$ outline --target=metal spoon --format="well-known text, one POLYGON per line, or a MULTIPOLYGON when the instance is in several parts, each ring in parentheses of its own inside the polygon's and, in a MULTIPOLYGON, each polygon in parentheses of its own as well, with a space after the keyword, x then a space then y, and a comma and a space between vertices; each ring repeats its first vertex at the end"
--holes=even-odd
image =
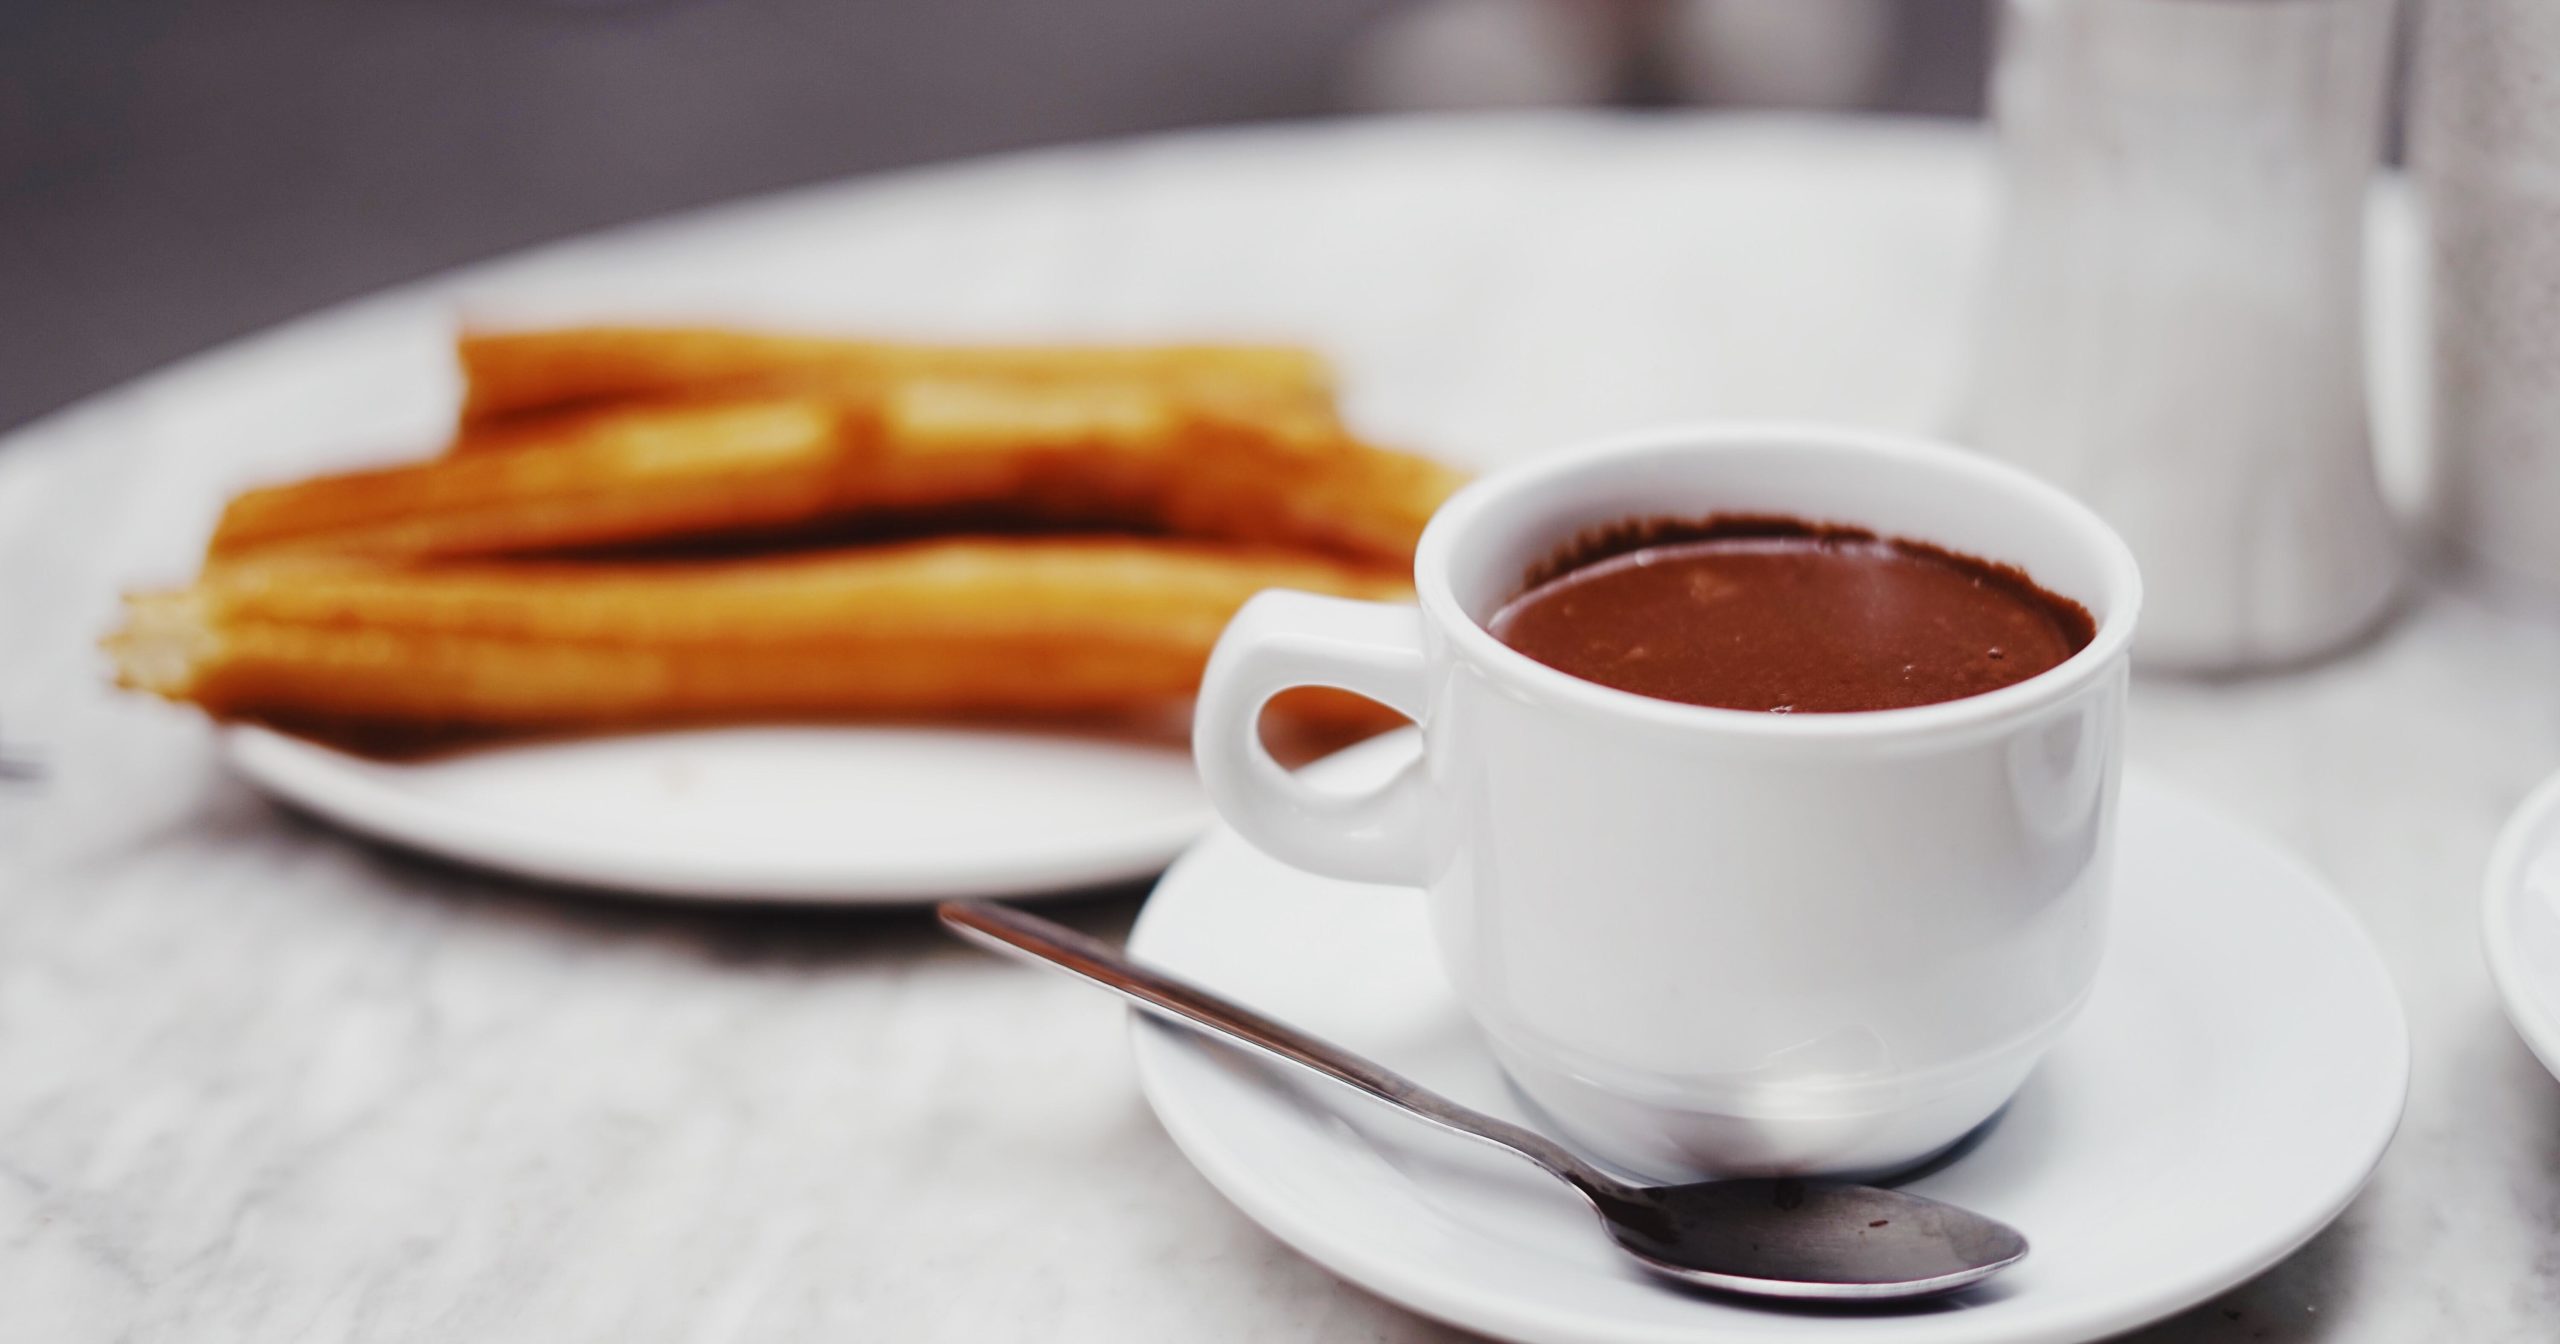
POLYGON ((1877 1301, 1943 1293, 1981 1281, 2023 1258, 2028 1244, 2019 1232, 1998 1221, 1925 1197, 1868 1186, 1798 1179, 1744 1179, 1642 1187, 1618 1180, 1535 1132, 1457 1104, 1387 1069, 1171 976, 1133 963, 1107 944, 1047 920, 989 902, 953 902, 939 906, 940 920, 963 937, 998 951, 1055 965, 1195 1029, 1314 1070, 1448 1129, 1510 1149, 1571 1185, 1593 1205, 1616 1244, 1649 1268, 1675 1279, 1733 1293, 1804 1300, 1877 1301))

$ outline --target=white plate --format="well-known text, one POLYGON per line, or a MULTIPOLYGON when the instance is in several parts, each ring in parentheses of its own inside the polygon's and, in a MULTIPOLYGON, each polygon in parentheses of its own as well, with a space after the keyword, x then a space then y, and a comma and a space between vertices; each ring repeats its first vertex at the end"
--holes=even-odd
MULTIPOLYGON (((2117 1333, 2199 1302, 2273 1265, 2334 1218, 2363 1186, 2399 1122, 2407 1076, 2407 1032, 2390 978, 2364 934, 2314 875, 2276 848, 2158 787, 2135 781, 2125 792, 2114 942, 2088 1009, 2010 1107, 1960 1157, 1912 1186, 2015 1223, 2034 1243, 2029 1261, 1983 1288, 1919 1309, 1885 1314, 1773 1309, 1681 1291, 1632 1268, 1564 1187, 1499 1154, 1410 1121, 1335 1087, 1142 1019, 1134 1036, 1140 1081, 1169 1134, 1215 1186, 1272 1233, 1338 1274, 1409 1308, 1473 1330, 1525 1341, 1944 1341, 1951 1344, 2086 1340, 2117 1333)), ((1221 828, 1173 866, 1130 939, 1134 953, 1375 1057, 1474 1106, 1526 1119, 1444 988, 1413 893, 1312 878, 1267 859, 1221 828)), ((1388 769, 1410 745, 1402 736, 1366 745, 1317 767, 1343 780, 1388 769)))
POLYGON ((2517 809, 2500 834, 2489 863, 2483 907, 2483 944, 2496 987, 2515 1028, 2545 1067, 2560 1077, 2560 775, 2539 786, 2517 809))
POLYGON ((1143 877, 1156 871, 1204 830, 1210 817, 1186 751, 1175 746, 1097 736, 931 727, 784 726, 660 732, 492 747, 422 761, 375 761, 260 728, 231 728, 224 741, 233 765, 270 794, 351 829, 429 854, 541 880, 667 897, 892 905, 962 895, 1032 895, 1143 877))

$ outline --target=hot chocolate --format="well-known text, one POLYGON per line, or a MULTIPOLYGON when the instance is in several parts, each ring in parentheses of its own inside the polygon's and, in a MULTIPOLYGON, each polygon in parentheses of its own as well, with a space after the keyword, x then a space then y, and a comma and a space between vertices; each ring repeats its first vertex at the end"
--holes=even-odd
POLYGON ((1696 521, 1638 520, 1586 537, 1531 573, 1524 589, 1489 622, 1492 634, 1534 660, 1592 682, 1655 698, 1713 707, 1784 713, 1831 713, 1902 708, 1970 697, 2026 680, 2063 662, 2091 642, 2095 622, 2080 604, 2043 588, 2020 569, 1861 529, 1783 517, 1719 516, 1696 521))

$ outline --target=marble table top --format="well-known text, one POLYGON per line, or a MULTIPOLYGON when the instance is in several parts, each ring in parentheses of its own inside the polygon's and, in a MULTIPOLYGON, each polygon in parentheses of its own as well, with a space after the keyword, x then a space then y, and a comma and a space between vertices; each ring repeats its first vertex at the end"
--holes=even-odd
MULTIPOLYGON (((421 451, 456 394, 443 344, 456 320, 701 316, 931 334, 1246 334, 1315 340, 1344 363, 1354 417, 1377 435, 1480 464, 1671 416, 1789 415, 1925 430, 1952 424, 1962 397, 1969 302, 1992 207, 1985 145, 1969 130, 1911 124, 1555 116, 1286 127, 1077 148, 817 188, 576 241, 393 292, 215 351, 0 441, 0 740, 47 767, 41 782, 0 783, 0 1336, 60 1340, 1434 1339, 1450 1332, 1331 1279, 1230 1209, 1182 1162, 1135 1092, 1120 1008, 1100 995, 951 944, 921 915, 656 906, 545 890, 396 856, 271 807, 218 767, 203 723, 105 690, 95 646, 120 587, 184 576, 223 493, 256 479, 421 451)), ((2477 884, 2501 816, 2560 760, 2560 624, 2434 577, 2379 636, 2332 662, 2275 677, 2137 683, 2133 762, 2274 834, 2330 877, 2385 950, 2411 1014, 2416 1060, 2406 1124, 2374 1183, 2336 1226, 2259 1280, 2139 1336, 2146 1340, 2548 1340, 2560 1326, 2560 1092, 2502 1020, 2476 945, 2477 884)), ((2416 458, 2406 385, 2410 240, 2391 229, 2378 250, 2382 437, 2404 487, 2416 458)), ((1131 887, 1059 905, 1070 921, 1116 937, 1143 895, 1131 887)))

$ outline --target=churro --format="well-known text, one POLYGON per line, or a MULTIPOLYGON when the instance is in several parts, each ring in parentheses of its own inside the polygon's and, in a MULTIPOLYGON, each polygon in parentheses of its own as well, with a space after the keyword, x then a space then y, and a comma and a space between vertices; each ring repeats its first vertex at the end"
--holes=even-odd
POLYGON ((603 402, 785 393, 856 396, 889 382, 922 376, 1036 384, 1115 382, 1201 398, 1321 409, 1331 406, 1331 373, 1320 358, 1303 348, 1265 345, 1073 346, 988 346, 903 344, 752 333, 721 329, 599 326, 515 332, 463 334, 457 346, 467 385, 462 421, 472 427, 515 416, 603 402))
POLYGON ((1303 549, 1390 563, 1407 561, 1423 524, 1460 478, 1434 462, 1362 444, 1344 435, 1326 413, 1263 408, 1251 416, 1130 382, 1006 382, 943 376, 894 379, 859 397, 736 400, 571 413, 507 447, 250 491, 226 508, 210 549, 216 559, 282 551, 320 551, 420 559, 503 555, 664 542, 887 517, 962 514, 985 522, 1116 529, 1303 549))
MULTIPOLYGON (((954 539, 724 560, 413 565, 351 556, 290 557, 211 566, 191 588, 128 597, 126 626, 107 641, 123 685, 198 706, 215 715, 326 729, 366 726, 559 730, 650 723, 891 715, 1073 715, 1124 712, 1177 701, 1194 689, 1221 627, 1254 591, 1278 586, 1390 601, 1411 595, 1402 576, 1329 559, 1157 538, 954 539)), ((1343 697, 1300 704, 1307 711, 1381 722, 1377 706, 1343 697)))
POLYGON ((821 404, 776 401, 715 404, 597 417, 537 451, 481 454, 339 474, 243 492, 224 508, 209 549, 216 560, 274 551, 320 551, 422 559, 599 546, 634 540, 793 525, 821 515, 845 493, 843 477, 858 438, 835 411, 821 404))

